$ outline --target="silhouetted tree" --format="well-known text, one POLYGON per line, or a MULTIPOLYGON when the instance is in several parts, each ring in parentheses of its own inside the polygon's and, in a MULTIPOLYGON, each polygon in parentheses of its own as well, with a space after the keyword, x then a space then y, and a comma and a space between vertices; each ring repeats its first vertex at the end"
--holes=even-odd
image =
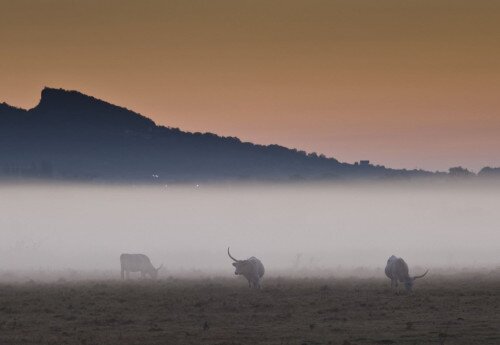
POLYGON ((478 176, 485 177, 500 177, 500 167, 483 167, 478 174, 478 176))
POLYGON ((458 167, 453 167, 449 169, 449 175, 455 177, 468 177, 476 175, 472 172, 460 166, 458 167))

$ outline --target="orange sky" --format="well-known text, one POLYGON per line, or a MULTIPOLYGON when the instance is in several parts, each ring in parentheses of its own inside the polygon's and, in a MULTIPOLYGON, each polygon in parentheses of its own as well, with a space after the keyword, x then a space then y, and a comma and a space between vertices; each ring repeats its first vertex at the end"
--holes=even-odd
POLYGON ((0 0, 0 101, 27 108, 37 105, 43 86, 75 89, 137 111, 154 119, 157 123, 192 131, 209 131, 263 144, 275 143, 322 153, 350 163, 363 158, 394 167, 440 169, 461 165, 477 170, 484 165, 500 166, 500 1, 422 0, 354 0, 336 1, 294 0, 150 1, 0 0))

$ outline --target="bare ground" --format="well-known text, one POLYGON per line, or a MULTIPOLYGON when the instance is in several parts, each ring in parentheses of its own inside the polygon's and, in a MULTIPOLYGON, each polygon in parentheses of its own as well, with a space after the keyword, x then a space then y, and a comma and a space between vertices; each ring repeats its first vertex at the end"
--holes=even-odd
POLYGON ((169 279, 156 282, 144 281, 123 282, 112 280, 77 282, 39 283, 35 282, 0 284, 0 344, 206 344, 418 344, 500 344, 500 278, 488 275, 470 275, 466 277, 447 277, 431 276, 418 282, 412 295, 397 295, 389 289, 389 282, 384 279, 310 279, 272 278, 265 280, 262 291, 250 291, 243 280, 236 279, 169 279))

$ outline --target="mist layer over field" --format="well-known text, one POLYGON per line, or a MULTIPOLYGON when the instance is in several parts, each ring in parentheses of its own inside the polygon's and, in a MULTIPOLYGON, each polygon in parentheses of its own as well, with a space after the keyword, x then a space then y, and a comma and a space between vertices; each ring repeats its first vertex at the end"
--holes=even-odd
POLYGON ((447 267, 480 269, 497 267, 500 263, 500 187, 496 185, 433 182, 424 184, 409 183, 366 185, 299 185, 149 186, 145 187, 78 185, 0 185, 0 272, 15 271, 106 271, 119 278, 119 257, 121 253, 144 253, 150 257, 154 265, 164 263, 165 269, 159 275, 165 277, 177 274, 214 274, 232 276, 233 270, 226 252, 228 245, 236 258, 258 257, 265 263, 267 276, 311 272, 328 274, 345 270, 360 274, 365 269, 380 273, 389 255, 403 256, 410 265, 410 273, 428 268, 443 269, 447 267))

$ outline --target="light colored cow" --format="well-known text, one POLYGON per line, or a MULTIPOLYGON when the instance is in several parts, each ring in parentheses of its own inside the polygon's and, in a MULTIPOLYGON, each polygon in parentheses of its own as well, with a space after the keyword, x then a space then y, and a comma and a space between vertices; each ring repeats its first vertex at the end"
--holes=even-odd
POLYGON ((252 257, 246 260, 240 260, 236 259, 231 255, 228 246, 228 254, 230 258, 234 261, 233 265, 235 268, 235 275, 242 275, 248 280, 249 287, 258 288, 260 289, 260 281, 264 274, 265 270, 263 265, 259 259, 252 257))
POLYGON ((153 279, 157 279, 158 271, 164 266, 162 265, 156 269, 153 265, 150 260, 146 255, 142 254, 121 254, 120 258, 121 268, 121 278, 125 280, 125 274, 127 279, 129 278, 129 272, 140 272, 143 279, 147 274, 153 279))
POLYGON ((428 273, 428 269, 424 274, 418 276, 410 277, 409 272, 408 266, 404 260, 393 255, 388 259, 385 271, 385 273, 388 278, 391 279, 391 288, 398 288, 398 282, 404 283, 406 290, 410 292, 412 291, 413 284, 416 279, 424 277, 428 273))

